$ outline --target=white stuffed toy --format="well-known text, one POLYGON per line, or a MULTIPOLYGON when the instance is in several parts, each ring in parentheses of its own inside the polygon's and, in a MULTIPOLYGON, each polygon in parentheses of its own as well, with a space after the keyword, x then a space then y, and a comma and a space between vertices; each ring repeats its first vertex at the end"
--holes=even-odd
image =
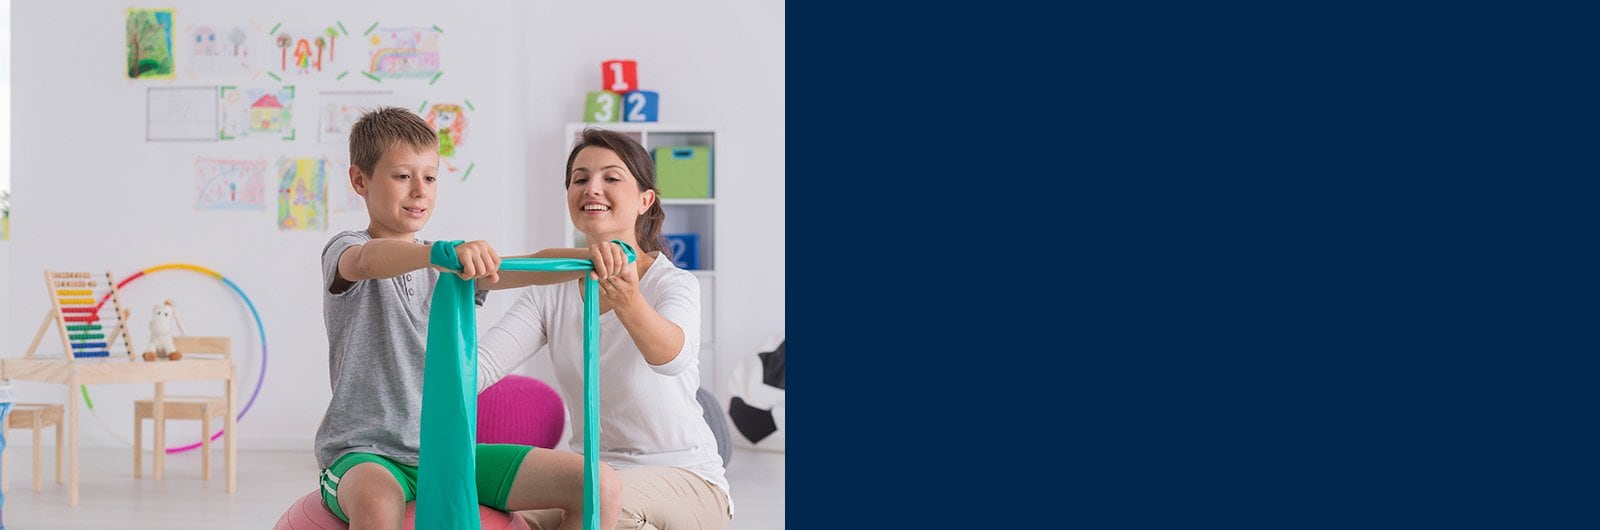
POLYGON ((151 335, 149 346, 143 356, 146 361, 153 361, 159 358, 175 361, 181 359, 182 355, 177 349, 173 340, 175 328, 175 311, 170 299, 161 304, 154 306, 149 327, 151 335))

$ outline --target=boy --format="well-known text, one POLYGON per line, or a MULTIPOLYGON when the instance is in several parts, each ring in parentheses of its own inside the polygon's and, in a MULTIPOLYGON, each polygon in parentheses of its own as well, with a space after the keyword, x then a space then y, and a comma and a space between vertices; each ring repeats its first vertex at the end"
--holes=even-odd
MULTIPOLYGON (((353 528, 401 529, 405 502, 415 500, 420 431, 423 374, 429 307, 439 270, 429 264, 433 243, 415 238, 433 214, 439 160, 437 135, 421 118, 405 109, 386 107, 365 114, 351 129, 349 179, 356 192, 364 197, 370 220, 366 231, 344 231, 332 237, 322 254, 324 316, 329 340, 332 399, 315 439, 324 504, 353 528)), ((476 453, 480 503, 498 509, 563 508, 569 515, 561 528, 581 528, 584 459, 578 454, 513 445, 479 444, 476 453)), ((485 241, 470 241, 453 247, 462 267, 459 277, 476 280, 478 289, 502 289, 558 281, 569 276, 546 273, 498 273, 499 256, 485 241)), ((600 472, 600 520, 606 529, 617 518, 620 484, 612 468, 602 465, 600 472)))

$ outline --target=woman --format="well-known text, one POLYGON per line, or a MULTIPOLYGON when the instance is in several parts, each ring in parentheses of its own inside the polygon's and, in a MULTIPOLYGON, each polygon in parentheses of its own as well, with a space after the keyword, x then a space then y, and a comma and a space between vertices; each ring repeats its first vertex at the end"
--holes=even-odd
MULTIPOLYGON (((565 175, 569 216, 591 244, 587 249, 551 249, 534 256, 592 259, 600 291, 600 460, 616 469, 623 483, 622 512, 615 528, 725 528, 732 517, 732 504, 716 442, 695 397, 699 377, 700 290, 697 278, 663 258, 661 228, 666 214, 659 203, 653 162, 643 147, 626 135, 589 128, 569 154, 565 175), (638 250, 636 262, 628 265, 623 248, 612 241, 621 241, 638 250)), ((571 418, 583 418, 583 281, 531 287, 479 341, 480 389, 487 388, 548 344, 558 383, 571 418)), ((534 528, 557 528, 562 521, 559 509, 521 512, 534 528)), ((584 433, 576 428, 570 448, 581 453, 584 433)))

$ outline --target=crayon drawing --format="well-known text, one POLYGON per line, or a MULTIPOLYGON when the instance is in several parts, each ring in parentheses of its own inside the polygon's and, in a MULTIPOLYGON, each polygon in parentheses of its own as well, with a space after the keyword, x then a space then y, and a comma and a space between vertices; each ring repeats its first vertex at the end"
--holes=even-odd
POLYGON ((259 52, 259 42, 254 29, 242 24, 201 24, 186 28, 183 44, 178 50, 185 52, 185 74, 199 77, 236 79, 250 74, 255 71, 254 61, 259 52))
POLYGON ((466 165, 460 155, 468 137, 469 128, 466 113, 468 108, 456 103, 435 103, 428 107, 425 119, 438 136, 441 169, 453 175, 461 175, 466 165))
POLYGON ((281 160, 279 164, 278 207, 278 228, 284 231, 298 230, 303 231, 327 229, 328 223, 327 193, 325 163, 320 159, 299 158, 281 160))
POLYGON ((292 124, 295 87, 287 86, 272 88, 244 88, 225 86, 219 90, 220 107, 219 138, 223 140, 232 140, 251 137, 290 140, 295 139, 295 129, 292 124))
POLYGON ((152 87, 147 88, 146 120, 147 124, 146 141, 217 141, 218 114, 217 87, 152 87))
POLYGON ((268 164, 264 159, 255 161, 243 160, 198 158, 195 163, 196 209, 260 211, 264 209, 265 179, 268 164))
POLYGON ((173 55, 173 9, 149 9, 129 8, 127 12, 125 35, 127 76, 131 79, 170 79, 174 77, 175 69, 173 55))
POLYGON ((358 54, 349 53, 349 36, 342 23, 336 21, 326 25, 287 26, 279 23, 266 30, 274 52, 267 62, 266 72, 275 79, 281 80, 292 77, 318 76, 332 79, 343 78, 350 68, 342 66, 356 61, 340 59, 358 54), (340 52, 342 42, 345 48, 344 54, 340 52))
POLYGON ((367 34, 368 50, 366 72, 375 79, 400 79, 411 78, 432 79, 441 73, 441 42, 442 32, 436 27, 400 27, 396 28, 375 28, 367 34))

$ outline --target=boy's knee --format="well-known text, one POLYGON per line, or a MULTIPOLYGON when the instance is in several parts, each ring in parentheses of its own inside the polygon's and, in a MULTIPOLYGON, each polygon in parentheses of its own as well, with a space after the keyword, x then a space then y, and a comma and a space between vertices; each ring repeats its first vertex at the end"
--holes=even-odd
POLYGON ((403 515, 404 505, 404 494, 399 485, 387 469, 379 465, 370 463, 363 463, 352 467, 343 477, 336 497, 341 509, 349 518, 367 520, 371 519, 386 520, 394 516, 403 515))

